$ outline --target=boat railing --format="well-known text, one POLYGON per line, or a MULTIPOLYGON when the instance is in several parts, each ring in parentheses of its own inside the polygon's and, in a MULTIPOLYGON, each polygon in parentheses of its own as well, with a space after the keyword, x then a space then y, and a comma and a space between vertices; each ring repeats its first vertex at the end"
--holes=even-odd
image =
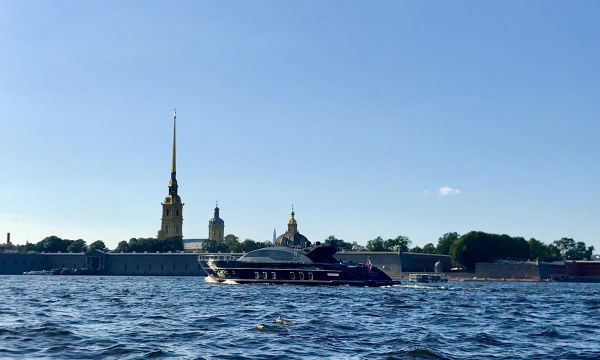
POLYGON ((207 261, 211 260, 216 261, 228 261, 235 260, 239 259, 242 255, 243 254, 203 254, 198 256, 198 261, 207 261))

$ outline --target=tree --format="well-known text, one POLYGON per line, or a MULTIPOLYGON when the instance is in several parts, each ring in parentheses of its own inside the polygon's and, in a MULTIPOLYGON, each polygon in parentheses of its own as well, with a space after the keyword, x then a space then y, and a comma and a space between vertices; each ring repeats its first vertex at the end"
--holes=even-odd
POLYGON ((114 252, 118 252, 117 253, 121 252, 126 253, 131 252, 130 248, 129 247, 128 242, 123 240, 124 241, 119 242, 117 247, 115 248, 114 252))
POLYGON ((529 244, 521 237, 512 237, 505 235, 490 234, 476 231, 472 231, 462 236, 453 243, 450 251, 453 261, 457 264, 471 271, 475 269, 475 263, 480 262, 488 262, 502 259, 517 260, 526 260, 530 258, 529 244))
POLYGON ((230 246, 239 243, 239 237, 236 236, 232 234, 229 234, 224 237, 224 243, 228 246, 230 246))
POLYGON ((181 236, 173 236, 175 237, 170 237, 163 240, 158 240, 157 243, 158 247, 155 251, 161 252, 182 251, 183 249, 183 241, 181 236))
POLYGON ((531 260, 549 261, 553 261, 560 260, 561 258, 560 250, 555 245, 551 244, 547 245, 540 241, 532 237, 528 242, 530 250, 531 260))
POLYGON ((366 250, 369 251, 386 251, 386 249, 384 245, 384 241, 379 235, 377 238, 368 241, 366 246, 366 250))
POLYGON ((355 241, 351 243, 352 247, 351 250, 356 251, 365 251, 366 249, 366 247, 357 243, 356 241, 355 241))
POLYGON ((416 253, 423 253, 423 249, 421 247, 417 246, 414 247, 409 250, 409 252, 416 253))
POLYGON ((394 239, 389 239, 384 242, 385 251, 407 252, 411 243, 411 241, 408 237, 400 235, 401 236, 398 236, 394 239))
POLYGON ((67 251, 71 253, 81 253, 86 251, 86 243, 83 239, 79 239, 70 243, 67 247, 67 251))
POLYGON ((445 233, 443 236, 438 239, 438 243, 436 247, 436 254, 450 255, 450 250, 452 246, 453 243, 459 238, 459 234, 455 232, 448 232, 450 233, 445 233))
POLYGON ((324 240, 324 244, 327 245, 334 245, 339 249, 348 250, 352 250, 353 248, 353 244, 346 242, 345 241, 341 239, 337 239, 334 235, 330 235, 329 237, 324 240))
POLYGON ((56 236, 50 236, 45 238, 39 242, 34 246, 34 250, 40 252, 47 252, 51 253, 60 252, 67 252, 67 248, 71 241, 66 241, 56 236))
POLYGON ((553 243, 559 250, 561 255, 564 260, 577 260, 590 259, 593 253, 594 247, 592 246, 586 248, 586 244, 583 242, 576 242, 571 238, 562 238, 553 242, 553 243))
POLYGON ((263 242, 257 242, 251 239, 245 239, 241 244, 241 248, 242 252, 248 252, 261 248, 268 247, 271 245, 269 241, 263 242))
POLYGON ((423 250, 423 253, 430 254, 435 254, 436 252, 436 247, 431 243, 429 243, 425 245, 422 250, 423 250))
POLYGON ((89 251, 99 250, 100 251, 109 251, 102 240, 96 240, 89 245, 87 249, 89 251))
POLYGON ((224 242, 220 242, 216 240, 210 240, 206 239, 202 244, 202 250, 205 252, 213 253, 224 252, 229 252, 229 248, 228 247, 224 242))

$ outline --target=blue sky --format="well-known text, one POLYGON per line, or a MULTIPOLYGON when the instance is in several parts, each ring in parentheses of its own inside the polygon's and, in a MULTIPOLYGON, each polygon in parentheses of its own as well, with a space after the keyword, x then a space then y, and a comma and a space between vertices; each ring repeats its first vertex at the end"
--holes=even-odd
POLYGON ((184 206, 184 237, 205 237, 216 199, 228 233, 257 240, 270 240, 274 226, 280 234, 288 222, 291 203, 295 204, 300 231, 313 241, 332 235, 361 244, 379 235, 385 238, 406 234, 417 246, 436 241, 444 232, 479 230, 536 238, 548 242, 567 236, 600 249, 600 144, 600 22, 598 1, 528 1, 490 2, 468 1, 290 1, 234 2, 160 1, 2 1, 0 13, 0 233, 11 232, 15 243, 36 242, 49 235, 105 241, 110 248, 128 238, 155 236, 160 224, 161 202, 166 194, 170 168, 172 108, 178 111, 178 179, 184 206))

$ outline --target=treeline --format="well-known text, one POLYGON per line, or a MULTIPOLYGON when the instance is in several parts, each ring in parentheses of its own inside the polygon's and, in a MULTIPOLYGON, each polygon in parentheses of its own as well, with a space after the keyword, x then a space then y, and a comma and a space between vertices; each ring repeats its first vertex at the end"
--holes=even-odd
POLYGON ((239 237, 232 234, 229 234, 224 237, 223 241, 213 240, 207 240, 203 242, 202 247, 202 251, 207 252, 213 253, 222 252, 237 252, 235 253, 249 252, 260 248, 272 246, 274 245, 271 242, 267 241, 262 242, 258 242, 251 239, 246 239, 240 242, 239 237))
POLYGON ((49 236, 36 243, 27 243, 24 245, 13 245, 9 247, 5 244, 0 246, 0 250, 4 249, 9 250, 15 250, 21 252, 41 252, 54 253, 58 252, 67 253, 78 253, 96 250, 107 251, 107 248, 102 240, 96 240, 88 245, 85 240, 79 239, 75 240, 63 239, 56 236, 49 236))
POLYGON ((508 235, 493 234, 477 231, 473 231, 461 236, 455 232, 446 233, 438 239, 437 245, 429 243, 422 247, 410 247, 411 241, 407 236, 399 236, 385 240, 379 237, 368 241, 366 246, 359 245, 355 242, 349 243, 339 239, 332 235, 325 239, 325 243, 330 244, 334 242, 341 248, 346 250, 363 251, 408 252, 450 255, 454 265, 472 271, 476 262, 489 262, 499 260, 536 260, 549 262, 563 260, 581 260, 590 259, 594 250, 594 246, 588 246, 583 242, 577 242, 571 238, 562 238, 549 244, 545 244, 534 238, 526 240, 522 237, 512 237, 508 235))
MULTIPOLYGON (((9 247, 5 244, 0 246, 0 250, 11 250, 20 252, 71 253, 79 253, 97 250, 104 251, 110 251, 102 240, 96 240, 88 245, 85 240, 81 239, 75 240, 63 239, 56 236, 50 236, 45 238, 37 243, 28 243, 24 245, 13 245, 9 247)), ((159 240, 154 238, 133 238, 128 241, 120 241, 114 252, 156 252, 183 251, 183 243, 181 237, 174 237, 163 240, 159 240)))
POLYGON ((183 251, 183 244, 182 237, 177 236, 164 239, 148 238, 132 238, 128 241, 120 241, 114 251, 115 252, 122 252, 127 253, 134 252, 138 253, 149 252, 166 252, 183 251))

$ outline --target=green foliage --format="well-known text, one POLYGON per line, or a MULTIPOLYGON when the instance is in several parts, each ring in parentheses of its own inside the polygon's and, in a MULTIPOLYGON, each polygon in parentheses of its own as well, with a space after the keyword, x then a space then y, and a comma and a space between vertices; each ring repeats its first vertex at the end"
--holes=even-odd
POLYGON ((389 239, 385 241, 384 245, 386 249, 389 249, 386 251, 392 251, 407 252, 411 243, 410 239, 408 237, 404 236, 398 236, 394 239, 389 239))
POLYGON ((337 239, 334 235, 330 235, 329 237, 324 240, 324 244, 327 245, 331 245, 335 244, 336 247, 341 250, 352 250, 354 245, 355 244, 349 243, 341 239, 337 239))
POLYGON ((526 260, 530 258, 530 253, 529 244, 521 237, 511 237, 507 235, 490 234, 482 232, 472 231, 462 236, 453 243, 450 251, 454 262, 459 265, 470 271, 474 270, 475 263, 480 262, 488 262, 502 259, 513 260, 526 260))
POLYGON ((230 248, 223 242, 222 242, 215 240, 210 240, 206 239, 202 244, 202 251, 211 253, 226 252, 230 252, 230 248))
POLYGON ((408 237, 404 236, 397 236, 396 238, 384 240, 379 236, 374 239, 367 242, 366 250, 369 251, 399 252, 407 252, 409 248, 411 242, 408 237))
POLYGON ((119 242, 117 247, 115 248, 114 252, 118 252, 119 253, 121 252, 126 253, 131 252, 129 245, 127 241, 123 240, 124 241, 119 242))
POLYGON ((422 250, 423 250, 423 253, 430 254, 435 254, 436 252, 436 246, 431 243, 429 243, 425 245, 422 250))
POLYGON ((232 234, 229 234, 224 237, 224 242, 230 249, 234 247, 239 247, 239 237, 236 236, 232 234))
POLYGON ((417 246, 414 247, 409 250, 409 252, 416 253, 423 253, 423 249, 421 247, 417 246))
POLYGON ((384 245, 384 241, 379 235, 377 238, 368 241, 366 246, 366 250, 369 251, 387 251, 384 245))
POLYGON ((454 242, 459 238, 459 234, 455 232, 450 232, 443 235, 443 236, 438 239, 438 243, 436 247, 435 253, 440 254, 446 255, 450 255, 450 250, 454 242))
POLYGON ((560 250, 553 244, 547 245, 540 241, 532 237, 528 242, 530 250, 530 255, 532 260, 549 261, 549 262, 554 261, 560 260, 561 258, 560 250))
POLYGON ((67 251, 71 253, 80 253, 85 252, 87 247, 85 241, 81 239, 79 239, 70 243, 67 247, 67 251))
POLYGON ((96 250, 103 251, 109 251, 102 240, 98 240, 93 242, 87 247, 87 251, 92 251, 96 250))
POLYGON ((222 252, 249 252, 260 248, 272 246, 271 242, 267 241, 263 242, 257 242, 251 239, 246 239, 240 243, 238 237, 231 234, 226 236, 225 237, 223 242, 215 240, 206 240, 202 245, 202 251, 207 252, 215 253, 222 252))
POLYGON ((138 253, 149 252, 158 252, 181 251, 183 250, 183 246, 182 237, 176 236, 161 240, 154 238, 131 238, 128 242, 124 241, 119 242, 118 247, 113 251, 118 252, 134 252, 138 253))
POLYGON ((577 242, 570 238, 562 238, 553 242, 553 244, 559 251, 563 259, 568 260, 577 260, 590 259, 593 253, 594 247, 592 246, 586 248, 586 244, 583 242, 577 242))

